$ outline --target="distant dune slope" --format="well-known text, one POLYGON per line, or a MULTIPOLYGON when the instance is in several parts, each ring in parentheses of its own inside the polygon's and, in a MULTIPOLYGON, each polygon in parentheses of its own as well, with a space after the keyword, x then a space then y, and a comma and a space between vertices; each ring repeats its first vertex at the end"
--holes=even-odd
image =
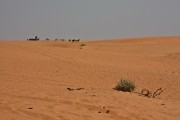
POLYGON ((101 119, 114 120, 124 119, 135 120, 147 120, 158 119, 176 120, 180 119, 180 45, 180 37, 155 37, 151 38, 134 38, 130 39, 96 40, 89 41, 83 40, 79 42, 57 41, 0 41, 0 115, 2 120, 8 120, 12 119, 16 120, 23 119, 30 120, 34 119, 51 120, 69 120, 73 119, 82 120, 89 120, 93 119, 97 120, 101 119), (121 78, 125 78, 134 81, 137 86, 135 92, 141 92, 142 89, 147 89, 153 92, 161 87, 165 90, 156 99, 139 96, 135 93, 124 93, 113 90, 116 84, 121 78), (71 88, 75 91, 70 91, 66 88, 71 88), (77 90, 77 88, 82 88, 84 89, 77 90))

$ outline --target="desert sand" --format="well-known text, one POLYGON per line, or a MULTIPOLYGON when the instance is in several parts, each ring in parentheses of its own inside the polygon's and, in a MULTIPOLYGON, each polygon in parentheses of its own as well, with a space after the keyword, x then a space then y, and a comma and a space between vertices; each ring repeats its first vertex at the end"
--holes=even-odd
POLYGON ((180 120, 180 41, 180 37, 154 37, 150 38, 142 38, 103 40, 81 40, 80 42, 56 41, 0 41, 0 119, 3 120, 180 120), (133 93, 117 91, 113 89, 122 78, 127 79, 135 82, 137 87, 133 93), (161 87, 165 90, 160 95, 155 98, 149 98, 138 94, 143 88, 153 91, 161 87), (68 88, 73 89, 73 90, 66 89, 68 88))

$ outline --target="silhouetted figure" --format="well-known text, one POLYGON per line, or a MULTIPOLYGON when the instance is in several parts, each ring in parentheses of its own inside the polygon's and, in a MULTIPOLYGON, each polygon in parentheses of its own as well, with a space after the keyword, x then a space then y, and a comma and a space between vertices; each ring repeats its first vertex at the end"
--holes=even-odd
POLYGON ((36 35, 35 37, 36 41, 38 38, 36 35))
POLYGON ((39 39, 36 35, 35 38, 30 38, 26 40, 28 41, 39 41, 39 39))

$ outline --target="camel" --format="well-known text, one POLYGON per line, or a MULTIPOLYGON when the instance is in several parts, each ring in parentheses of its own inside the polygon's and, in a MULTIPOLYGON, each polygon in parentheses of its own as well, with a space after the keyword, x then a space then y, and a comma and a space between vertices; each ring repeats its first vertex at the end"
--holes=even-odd
POLYGON ((30 38, 26 40, 28 41, 39 41, 40 37, 39 39, 36 35, 35 38, 30 38))

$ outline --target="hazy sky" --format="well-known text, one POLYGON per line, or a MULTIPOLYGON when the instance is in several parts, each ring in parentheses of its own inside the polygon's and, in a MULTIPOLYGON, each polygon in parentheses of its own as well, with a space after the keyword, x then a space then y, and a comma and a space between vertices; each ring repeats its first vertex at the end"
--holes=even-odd
POLYGON ((30 37, 38 36, 42 39, 48 38, 52 39, 59 38, 63 38, 98 39, 124 38, 129 37, 159 36, 180 36, 180 0, 0 0, 0 39, 26 39, 30 37))

